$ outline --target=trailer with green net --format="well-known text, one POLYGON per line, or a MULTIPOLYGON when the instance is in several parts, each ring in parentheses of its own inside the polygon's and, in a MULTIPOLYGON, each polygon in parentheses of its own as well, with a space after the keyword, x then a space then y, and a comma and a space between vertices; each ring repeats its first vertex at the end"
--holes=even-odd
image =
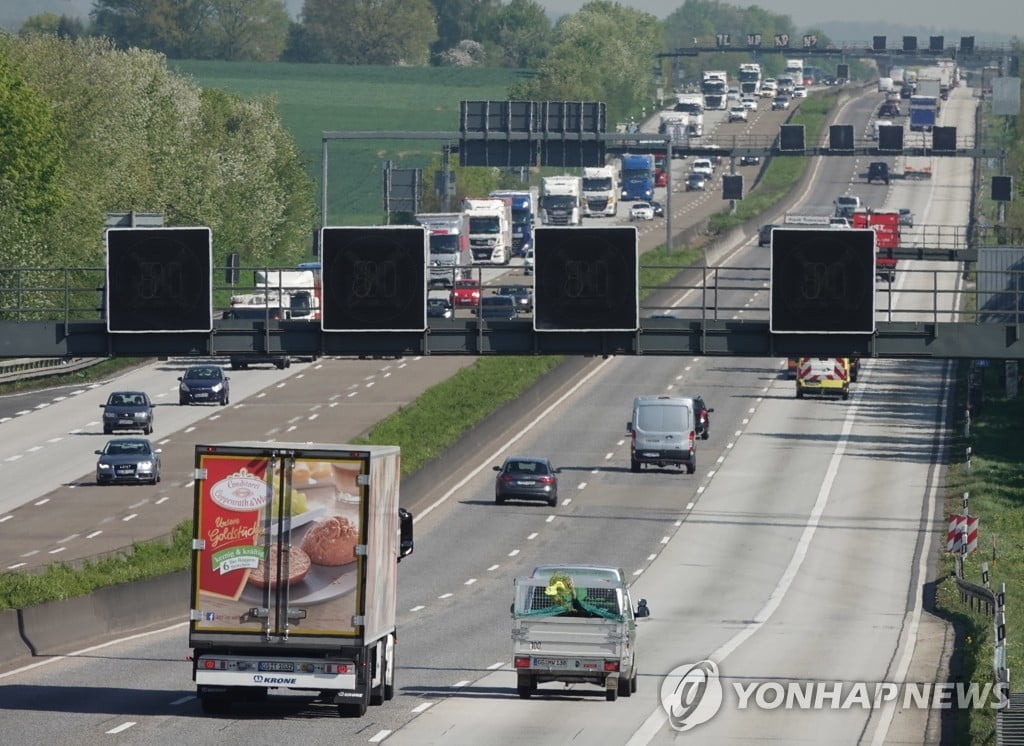
POLYGON ((607 701, 613 701, 620 695, 627 697, 636 691, 637 677, 635 662, 636 618, 627 587, 623 582, 596 574, 576 575, 557 571, 545 576, 520 577, 515 580, 512 613, 513 664, 517 675, 517 692, 523 699, 542 692, 537 685, 549 682, 562 682, 567 685, 590 684, 604 688, 607 701))

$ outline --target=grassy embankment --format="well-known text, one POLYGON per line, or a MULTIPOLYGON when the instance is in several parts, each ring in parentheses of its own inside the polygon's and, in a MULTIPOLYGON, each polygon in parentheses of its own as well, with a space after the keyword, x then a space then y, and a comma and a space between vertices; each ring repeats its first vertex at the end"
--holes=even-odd
MULTIPOLYGON (((375 426, 363 442, 397 444, 403 448, 403 472, 407 475, 437 456, 469 429, 557 365, 560 357, 480 357, 474 365, 428 391, 413 403, 375 426), (466 392, 481 392, 472 397, 466 392)), ((86 563, 78 570, 59 563, 38 574, 0 573, 0 608, 18 608, 89 593, 99 587, 148 578, 188 568, 191 527, 187 522, 178 527, 171 542, 161 541, 141 543, 122 555, 86 563)), ((729 217, 723 230, 768 208, 785 195, 789 186, 801 178, 808 159, 801 157, 774 158, 768 163, 760 185, 741 203, 743 212, 729 217)), ((665 283, 703 256, 698 248, 685 248, 674 251, 659 249, 642 254, 640 284, 649 289, 665 283)), ((806 99, 793 121, 806 125, 808 142, 819 132, 835 96, 806 99)), ((463 91, 458 98, 472 98, 463 91)), ((425 126, 417 120, 416 129, 425 126)), ((239 86, 222 85, 233 90, 239 86)))

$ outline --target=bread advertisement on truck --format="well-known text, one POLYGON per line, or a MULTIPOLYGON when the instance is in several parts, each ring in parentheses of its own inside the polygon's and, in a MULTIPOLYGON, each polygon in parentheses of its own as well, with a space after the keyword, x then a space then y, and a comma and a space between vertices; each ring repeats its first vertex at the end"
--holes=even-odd
MULTIPOLYGON (((359 484, 363 461, 339 458, 311 461, 296 461, 291 470, 291 484, 285 484, 282 471, 273 459, 212 453, 201 460, 205 471, 197 512, 198 539, 205 544, 205 561, 196 564, 197 606, 203 617, 195 621, 196 631, 229 630, 261 632, 262 620, 251 618, 250 609, 270 606, 269 597, 286 584, 289 604, 305 606, 306 618, 290 630, 291 635, 313 634, 356 635, 352 620, 357 612, 358 565, 362 560, 355 551, 365 532, 359 484)), ((389 528, 397 531, 397 512, 389 528)))

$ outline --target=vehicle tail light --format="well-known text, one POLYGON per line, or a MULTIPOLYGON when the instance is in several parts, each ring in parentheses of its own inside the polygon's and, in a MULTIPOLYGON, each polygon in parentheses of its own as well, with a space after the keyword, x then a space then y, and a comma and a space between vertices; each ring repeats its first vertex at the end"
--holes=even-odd
POLYGON ((514 659, 514 668, 525 668, 529 667, 530 663, 530 658, 522 656, 516 656, 514 659))
POLYGON ((542 476, 537 481, 543 484, 550 484, 554 483, 554 478, 550 476, 542 476))
POLYGON ((609 672, 619 671, 619 661, 605 661, 604 666, 604 670, 609 672))
POLYGON ((513 481, 513 477, 509 475, 501 475, 500 480, 501 482, 506 483, 513 481))
POLYGON ((695 432, 690 430, 689 437, 689 450, 692 452, 695 448, 695 432))

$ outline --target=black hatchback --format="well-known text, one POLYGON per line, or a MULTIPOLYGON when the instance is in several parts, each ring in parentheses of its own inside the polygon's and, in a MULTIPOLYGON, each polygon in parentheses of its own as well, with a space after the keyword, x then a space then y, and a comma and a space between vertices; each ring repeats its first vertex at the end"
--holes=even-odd
POLYGON ((533 457, 508 457, 503 465, 492 467, 498 473, 495 484, 495 503, 502 504, 508 499, 543 500, 550 506, 558 505, 558 481, 557 476, 560 470, 554 467, 548 459, 533 457))
POLYGON ((154 412, 153 403, 145 392, 137 391, 122 391, 110 393, 106 403, 99 406, 103 409, 102 417, 103 432, 108 435, 120 430, 139 430, 148 435, 153 432, 154 422, 154 412))
POLYGON ((179 379, 180 384, 179 389, 179 405, 198 403, 216 402, 223 406, 229 404, 229 377, 225 375, 222 369, 215 365, 190 366, 179 379))

